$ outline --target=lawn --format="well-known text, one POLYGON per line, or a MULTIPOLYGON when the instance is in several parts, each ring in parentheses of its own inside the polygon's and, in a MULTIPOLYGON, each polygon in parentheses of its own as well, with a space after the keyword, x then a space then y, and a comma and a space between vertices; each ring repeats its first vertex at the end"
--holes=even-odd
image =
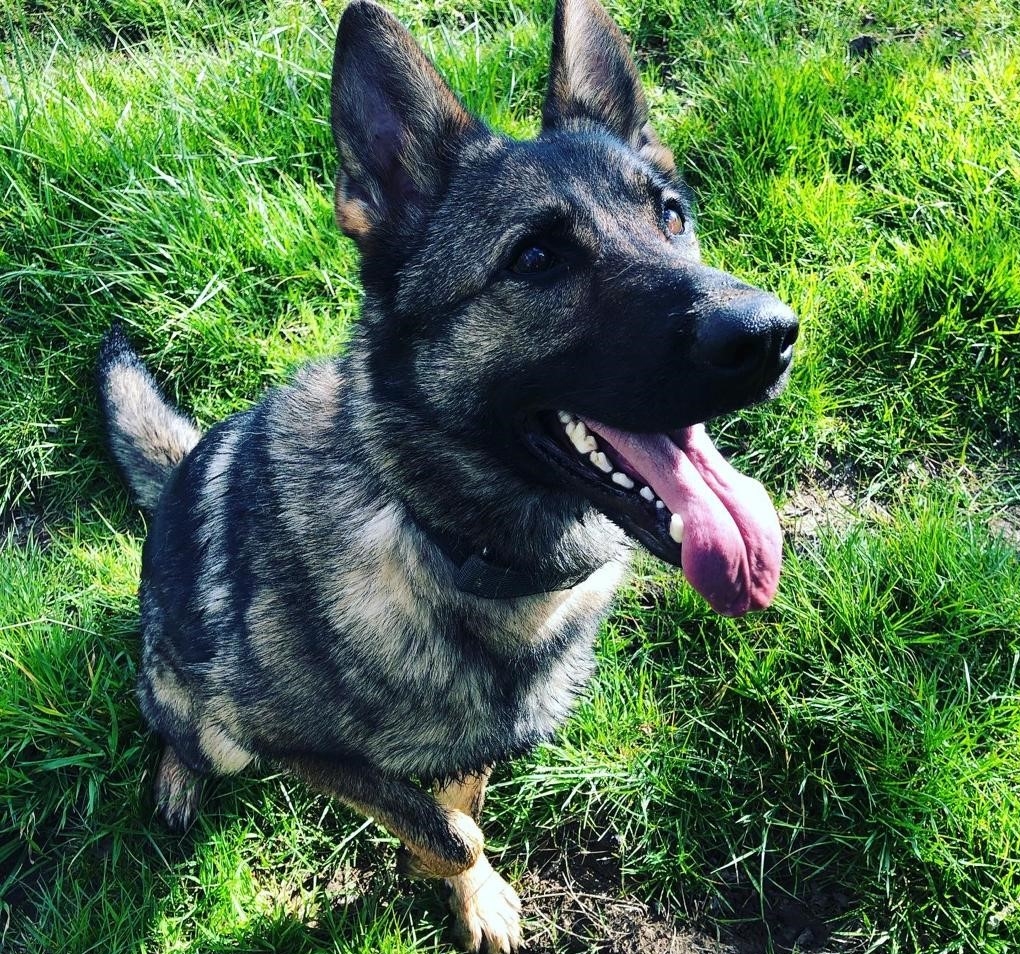
MULTIPOLYGON (((772 609, 739 621, 718 618, 665 566, 643 558, 599 638, 600 674, 556 742, 498 772, 487 809, 494 859, 523 893, 532 952, 802 951, 997 952, 1020 950, 1020 3, 1010 0, 939 4, 908 0, 615 0, 609 7, 634 44, 656 124, 697 193, 705 259, 775 291, 798 311, 803 329, 791 384, 780 400, 712 424, 717 441, 775 494, 787 530, 784 575, 772 609)), ((360 308, 356 251, 333 227, 328 77, 338 4, 217 0, 0 0, 0 949, 15 952, 423 952, 449 949, 440 892, 394 875, 395 842, 382 831, 281 774, 217 782, 191 835, 175 838, 153 821, 150 789, 156 751, 132 695, 137 652, 136 588, 145 523, 129 503, 102 445, 91 375, 99 338, 119 317, 169 392, 205 426, 249 403, 307 358, 340 351, 360 308)), ((535 134, 545 88, 552 8, 546 0, 404 0, 393 5, 471 109, 510 135, 535 134)))

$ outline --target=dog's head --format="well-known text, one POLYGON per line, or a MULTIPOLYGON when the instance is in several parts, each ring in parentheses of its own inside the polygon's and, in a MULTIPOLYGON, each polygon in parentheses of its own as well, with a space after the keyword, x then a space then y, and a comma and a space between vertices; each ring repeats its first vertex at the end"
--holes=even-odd
POLYGON ((657 556, 683 566, 688 579, 720 612, 737 613, 768 604, 778 579, 781 543, 777 517, 762 487, 731 469, 704 434, 703 421, 776 395, 785 386, 797 331, 796 318, 777 298, 701 263, 690 193, 676 174, 673 157, 651 128, 638 74, 621 33, 595 0, 558 0, 552 61, 541 135, 525 143, 498 136, 464 109, 404 28, 377 4, 352 2, 341 18, 333 69, 332 128, 341 159, 336 188, 337 223, 361 247, 366 303, 363 331, 374 398, 401 452, 405 474, 423 482, 446 461, 462 483, 441 491, 455 508, 468 508, 488 493, 489 518, 529 493, 576 510, 579 498, 600 510, 657 556), (487 488, 467 463, 490 460, 487 488))

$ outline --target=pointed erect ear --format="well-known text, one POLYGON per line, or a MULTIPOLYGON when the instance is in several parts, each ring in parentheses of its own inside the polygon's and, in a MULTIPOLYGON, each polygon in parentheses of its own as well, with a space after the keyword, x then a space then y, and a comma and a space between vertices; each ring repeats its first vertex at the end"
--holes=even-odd
POLYGON ((637 70, 627 44, 619 29, 597 0, 557 0, 554 24, 554 38, 548 92, 543 111, 543 130, 576 129, 594 125, 608 130, 668 173, 673 173, 674 163, 671 153, 658 139, 648 122, 648 111, 637 70))
POLYGON ((336 181, 336 218, 341 230, 360 242, 368 242, 380 226, 398 219, 408 227, 444 189, 454 153, 468 136, 484 131, 484 126, 467 113, 405 28, 379 5, 363 0, 349 3, 339 23, 332 73, 331 127, 341 161, 336 181))

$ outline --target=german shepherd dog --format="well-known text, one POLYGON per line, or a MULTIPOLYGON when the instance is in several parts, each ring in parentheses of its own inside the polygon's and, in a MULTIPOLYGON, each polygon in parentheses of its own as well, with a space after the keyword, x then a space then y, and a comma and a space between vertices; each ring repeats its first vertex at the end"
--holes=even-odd
POLYGON ((139 505, 151 513, 139 590, 143 641, 138 693, 143 714, 164 744, 154 789, 158 810, 174 830, 192 823, 203 776, 238 772, 257 758, 283 767, 385 826, 399 839, 406 872, 448 881, 458 943, 467 950, 511 951, 520 945, 519 898, 488 864, 478 821, 492 765, 525 752, 557 731, 594 668, 593 639, 624 573, 633 541, 676 566, 718 612, 734 615, 768 605, 777 585, 782 540, 775 511, 762 485, 735 472, 708 440, 702 422, 778 394, 788 375, 798 321, 774 296, 700 263, 690 195, 652 127, 635 66, 619 30, 595 0, 559 0, 541 134, 523 143, 494 133, 464 109, 406 30, 382 6, 356 0, 341 15, 333 63, 331 120, 340 163, 335 192, 336 221, 360 248, 365 307, 347 354, 306 367, 289 383, 202 435, 162 394, 119 329, 110 330, 101 349, 98 378, 111 448, 139 505))

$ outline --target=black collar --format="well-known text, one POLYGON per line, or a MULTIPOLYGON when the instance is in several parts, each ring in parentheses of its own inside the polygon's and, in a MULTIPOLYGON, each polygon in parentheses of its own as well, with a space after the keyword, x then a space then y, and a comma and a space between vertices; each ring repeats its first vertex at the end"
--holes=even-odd
POLYGON ((575 572, 543 573, 533 567, 523 569, 500 565, 487 560, 487 547, 476 554, 467 539, 428 526, 405 506, 409 515, 421 533, 433 543, 453 565, 454 582, 459 591, 485 599, 511 599, 566 590, 578 585, 594 573, 598 567, 589 567, 575 572))

